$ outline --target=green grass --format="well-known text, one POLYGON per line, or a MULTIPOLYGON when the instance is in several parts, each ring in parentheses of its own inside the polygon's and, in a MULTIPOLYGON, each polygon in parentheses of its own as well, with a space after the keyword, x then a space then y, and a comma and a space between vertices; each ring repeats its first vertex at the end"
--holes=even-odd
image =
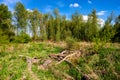
POLYGON ((87 57, 81 58, 80 59, 79 64, 78 64, 80 69, 82 69, 83 73, 91 73, 89 72, 93 71, 98 75, 100 80, 119 80, 120 78, 120 77, 118 79, 117 75, 118 75, 120 76, 120 66, 119 68, 120 62, 120 49, 106 48, 102 48, 104 49, 100 49, 98 54, 95 54, 87 57))
POLYGON ((43 71, 45 70, 38 70, 37 66, 34 65, 32 68, 32 70, 37 76, 40 80, 56 80, 58 78, 55 78, 55 77, 50 70, 45 71, 47 70, 43 71))
MULTIPOLYGON (((71 66, 67 64, 69 63, 63 62, 57 66, 53 65, 49 70, 42 70, 38 69, 38 65, 36 64, 32 65, 32 69, 33 73, 37 76, 38 79, 43 80, 63 80, 64 78, 65 77, 61 74, 65 73, 71 76, 75 79, 78 80, 82 79, 83 75, 80 73, 88 74, 90 74, 92 70, 98 77, 98 80, 119 80, 120 78, 120 48, 111 47, 107 48, 104 47, 99 50, 98 53, 92 55, 80 57, 79 60, 79 61, 76 65, 80 70, 81 68, 81 73, 78 72, 74 67, 69 67, 71 66), (58 69, 59 73, 55 74, 54 71, 57 71, 58 69)), ((1 44, 0 47, 0 80, 20 80, 25 74, 26 80, 34 80, 32 76, 30 74, 28 70, 27 72, 27 67, 28 63, 26 62, 25 58, 20 57, 19 55, 28 56, 34 58, 32 57, 36 57, 40 59, 48 59, 48 54, 54 53, 55 54, 59 53, 60 51, 64 49, 64 48, 59 46, 55 46, 48 44, 44 42, 30 42, 32 43, 22 44, 1 44)), ((39 63, 40 64, 43 62, 39 63)))
MULTIPOLYGON (((20 44, 4 44, 0 45, 0 80, 8 80, 8 79, 12 80, 21 79, 21 76, 22 78, 23 74, 28 75, 26 76, 28 80, 30 79, 29 72, 26 71, 27 67, 27 65, 26 60, 18 56, 20 55, 32 57, 42 58, 46 58, 49 56, 47 55, 51 53, 55 53, 55 54, 60 52, 63 49, 60 47, 55 47, 51 45, 48 45, 44 43, 39 42, 41 43, 36 43, 20 44), (13 47, 13 51, 12 49, 13 47)), ((42 75, 38 77, 42 79, 43 79, 43 80, 49 76, 50 79, 52 80, 55 78, 51 76, 54 76, 49 73, 45 72, 38 73, 41 71, 39 71, 34 73, 39 75, 40 74, 42 75), (44 77, 42 76, 45 75, 44 77)), ((33 70, 34 71, 35 68, 34 67, 33 65, 33 69, 34 68, 33 70)))

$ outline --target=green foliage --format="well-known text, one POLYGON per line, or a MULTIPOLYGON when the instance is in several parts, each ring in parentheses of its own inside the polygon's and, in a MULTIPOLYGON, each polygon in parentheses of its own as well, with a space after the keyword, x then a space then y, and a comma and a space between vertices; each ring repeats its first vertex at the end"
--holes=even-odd
MULTIPOLYGON (((31 76, 29 71, 28 70, 26 59, 27 58, 23 58, 27 56, 32 57, 36 57, 42 60, 43 62, 47 57, 48 59, 48 54, 55 53, 59 53, 63 48, 55 46, 55 48, 53 45, 49 45, 45 43, 37 43, 31 42, 33 43, 21 44, 17 44, 13 43, 7 44, 0 44, 0 80, 6 80, 8 79, 13 80, 17 80, 17 79, 19 80, 23 78, 24 76, 26 80, 33 80, 32 76, 31 76), (23 57, 18 56, 20 55, 23 55, 23 57)), ((33 73, 39 78, 37 79, 41 79, 45 80, 49 79, 52 80, 56 80, 56 79, 58 80, 58 78, 55 77, 53 73, 49 71, 39 70, 37 66, 38 65, 33 65, 32 68, 33 73)))
POLYGON ((3 32, 5 35, 2 36, 8 36, 9 41, 10 43, 15 35, 19 35, 21 31, 25 32, 25 33, 29 32, 30 35, 32 31, 32 39, 34 40, 39 39, 44 40, 61 41, 65 41, 68 36, 80 41, 93 41, 94 38, 98 38, 101 40, 99 41, 110 42, 108 41, 116 42, 120 42, 119 38, 120 28, 119 29, 120 23, 119 16, 116 18, 115 25, 112 25, 112 24, 114 17, 113 13, 110 14, 110 15, 105 22, 105 26, 104 24, 103 28, 100 28, 98 20, 99 20, 96 13, 96 10, 92 10, 92 12, 88 15, 88 19, 87 22, 83 20, 83 15, 81 14, 77 11, 73 14, 72 15, 70 20, 66 20, 66 16, 61 16, 58 9, 54 9, 53 14, 52 13, 42 14, 36 9, 35 9, 32 11, 27 11, 25 7, 22 3, 18 2, 17 4, 16 2, 15 10, 13 16, 12 15, 10 11, 8 11, 8 7, 3 4, 0 5, 0 16, 1 14, 0 21, 0 28, 3 32), (14 17, 14 25, 10 24, 12 23, 12 17, 14 17), (98 36, 99 33, 99 38, 98 36))
POLYGON ((92 50, 97 53, 98 53, 101 48, 105 45, 105 42, 101 41, 101 39, 97 37, 92 39, 93 43, 93 45, 92 50))
POLYGON ((115 65, 115 70, 120 76, 120 62, 116 63, 115 64, 114 67, 115 65))
POLYGON ((33 36, 33 40, 36 40, 38 36, 39 32, 39 28, 41 19, 41 15, 42 16, 37 9, 34 9, 33 12, 28 12, 29 14, 30 24, 30 28, 32 32, 33 36))
POLYGON ((75 40, 73 38, 69 37, 67 37, 66 40, 67 49, 69 50, 73 49, 74 43, 75 45, 75 40))
POLYGON ((55 20, 54 20, 56 32, 55 33, 55 39, 56 41, 60 41, 61 34, 59 33, 61 32, 60 27, 60 17, 58 9, 55 9, 53 12, 55 16, 55 20))
POLYGON ((33 69, 33 73, 34 71, 37 75, 39 79, 45 80, 49 79, 50 80, 56 80, 55 76, 54 76, 50 70, 46 71, 40 70, 37 69, 37 66, 33 66, 32 71, 33 69))
POLYGON ((14 41, 12 42, 21 43, 27 43, 31 41, 31 39, 29 35, 23 32, 21 32, 20 35, 16 36, 14 41))
MULTIPOLYGON (((115 25, 112 24, 113 18, 113 14, 110 15, 106 21, 104 26, 102 27, 104 28, 99 28, 98 24, 98 20, 95 9, 88 15, 88 19, 87 22, 83 20, 83 15, 76 11, 72 16, 71 20, 66 20, 66 16, 61 16, 58 9, 54 10, 53 14, 47 13, 49 14, 42 14, 36 9, 31 12, 27 11, 23 4, 19 2, 18 2, 15 7, 15 11, 13 15, 13 16, 12 15, 7 6, 3 4, 0 4, 0 57, 0 80, 6 80, 10 79, 12 80, 21 79, 22 75, 26 74, 26 79, 31 79, 31 77, 27 71, 26 72, 27 65, 25 61, 26 60, 19 57, 17 56, 22 54, 22 55, 26 56, 42 58, 48 58, 48 54, 53 53, 59 53, 59 52, 64 49, 60 47, 56 47, 49 45, 45 43, 40 43, 18 44, 14 44, 17 43, 27 43, 31 41, 31 38, 27 32, 32 32, 33 41, 40 37, 40 39, 44 40, 61 41, 63 40, 66 41, 68 51, 69 50, 79 50, 81 46, 77 44, 76 41, 92 41, 93 45, 92 50, 99 54, 93 54, 88 56, 84 56, 84 55, 79 59, 75 66, 77 66, 81 69, 81 73, 78 72, 75 68, 71 67, 66 64, 61 64, 60 67, 58 66, 57 70, 63 71, 68 73, 77 80, 81 80, 82 74, 80 73, 89 74, 93 72, 97 75, 99 79, 104 80, 117 80, 120 73, 120 49, 108 48, 104 48, 105 43, 111 41, 116 42, 120 42, 120 16, 116 17, 115 25), (11 45, 2 45, 1 43, 7 43, 12 42, 10 41, 16 42, 11 45), (16 26, 12 25, 12 18, 14 16, 15 22, 14 22, 16 26), (15 37, 15 33, 16 31, 16 35, 15 37)), ((48 71, 38 70, 36 65, 35 65, 33 66, 32 67, 32 71, 41 79, 52 79, 50 80, 63 79, 60 77, 56 77, 49 69, 48 71)))
POLYGON ((14 36, 14 30, 13 32, 14 28, 12 24, 12 15, 10 11, 9 11, 7 6, 3 4, 0 4, 0 43, 7 43, 11 41, 13 36, 14 36))
POLYGON ((120 42, 120 35, 119 37, 120 33, 120 14, 116 19, 114 27, 115 33, 115 34, 112 40, 114 41, 112 42, 120 42))
POLYGON ((66 41, 66 49, 71 50, 80 50, 81 47, 80 44, 78 44, 77 40, 73 39, 75 38, 67 37, 65 43, 66 41))
POLYGON ((108 15, 108 17, 103 28, 102 28, 100 32, 100 36, 101 40, 105 42, 109 42, 112 41, 113 36, 114 38, 115 32, 115 31, 112 24, 111 24, 113 20, 113 16, 114 17, 112 13, 111 13, 109 17, 108 15))
POLYGON ((101 29, 100 36, 102 41, 107 42, 112 41, 110 40, 114 37, 115 33, 114 28, 113 30, 112 25, 108 25, 107 22, 104 27, 101 29))
POLYGON ((0 43, 9 43, 9 40, 8 35, 6 35, 2 33, 1 32, 3 31, 0 31, 0 39, 0 43))
POLYGON ((81 80, 82 75, 77 71, 79 70, 76 70, 76 69, 72 67, 72 68, 69 69, 69 74, 76 80, 81 80))
POLYGON ((99 77, 96 79, 108 80, 106 79, 113 80, 118 80, 120 79, 116 76, 120 74, 120 61, 119 63, 120 55, 120 49, 112 48, 100 48, 98 52, 98 54, 88 55, 89 56, 84 55, 79 58, 78 61, 75 66, 78 68, 76 68, 71 66, 64 62, 58 65, 52 65, 52 71, 51 69, 45 70, 38 69, 38 67, 42 62, 43 64, 44 60, 49 59, 48 56, 48 54, 55 53, 55 54, 60 52, 63 48, 51 45, 44 42, 31 42, 33 43, 21 44, 8 44, 0 45, 0 71, 0 78, 1 80, 12 79, 20 79, 25 75, 27 80, 33 79, 29 72, 28 70, 27 72, 27 64, 25 58, 22 58, 17 55, 19 55, 28 56, 33 58, 34 57, 40 59, 39 65, 32 65, 32 69, 33 73, 38 77, 38 79, 48 80, 46 79, 57 80, 55 79, 60 80, 64 79, 63 73, 64 75, 64 73, 68 74, 76 80, 80 80, 82 79, 84 74, 89 75, 90 75, 94 72, 97 77, 99 77), (77 70, 80 69, 80 72, 77 70), (53 72, 56 71, 56 74, 53 72))
POLYGON ((96 34, 97 36, 99 30, 98 23, 97 19, 99 19, 97 17, 96 10, 93 10, 91 14, 88 15, 88 19, 85 27, 85 36, 87 41, 92 41, 94 37, 95 38, 96 38, 96 34))
POLYGON ((11 21, 12 15, 10 11, 8 11, 8 6, 4 5, 5 4, 0 4, 0 16, 1 14, 0 21, 0 28, 4 29, 3 28, 5 29, 8 28, 10 24, 8 24, 9 22, 8 18, 9 20, 10 18, 10 23, 11 21))
POLYGON ((23 4, 19 2, 17 3, 16 4, 14 13, 15 23, 16 21, 17 33, 18 36, 20 32, 23 31, 26 33, 27 29, 27 23, 28 25, 27 21, 28 15, 26 10, 23 4))

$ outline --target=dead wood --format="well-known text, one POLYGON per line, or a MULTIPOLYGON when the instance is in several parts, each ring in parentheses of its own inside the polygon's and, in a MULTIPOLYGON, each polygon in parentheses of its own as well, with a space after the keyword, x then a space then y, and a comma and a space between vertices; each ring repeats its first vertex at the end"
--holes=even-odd
MULTIPOLYGON (((62 60, 57 63, 58 64, 62 63, 63 61, 67 61, 73 59, 71 60, 78 59, 81 55, 81 51, 71 51, 69 55, 65 55, 65 56, 62 60)), ((60 56, 60 55, 59 54, 59 56, 60 56)))
POLYGON ((52 60, 46 60, 43 64, 38 66, 38 69, 44 70, 48 70, 48 69, 52 64, 52 60))

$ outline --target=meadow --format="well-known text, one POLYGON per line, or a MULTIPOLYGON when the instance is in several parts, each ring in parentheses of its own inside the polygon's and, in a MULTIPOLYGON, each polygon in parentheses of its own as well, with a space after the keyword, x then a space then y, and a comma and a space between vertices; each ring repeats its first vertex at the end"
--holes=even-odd
MULTIPOLYGON (((37 68, 42 64, 43 64, 45 60, 50 60, 50 59, 48 55, 51 54, 58 54, 62 51, 66 49, 66 44, 63 42, 59 42, 55 43, 51 42, 29 42, 31 43, 20 44, 14 43, 4 44, 0 44, 0 80, 87 80, 85 75, 87 75, 90 79, 91 80, 119 80, 120 78, 120 44, 114 43, 109 43, 107 44, 103 47, 99 49, 98 53, 86 55, 78 58, 76 64, 74 65, 82 71, 80 73, 75 67, 71 66, 66 62, 65 61, 59 64, 60 65, 55 65, 56 61, 54 59, 52 63, 52 64, 47 70, 37 68), (39 62, 31 65, 31 70, 28 69, 29 66, 26 60, 26 56, 30 58, 35 58, 39 59, 39 62), (70 78, 65 78, 67 77, 64 75, 66 75, 70 78)), ((79 49, 85 49, 86 52, 89 53, 91 52, 92 48, 90 48, 91 44, 90 43, 82 42, 80 43, 79 41, 79 49)))

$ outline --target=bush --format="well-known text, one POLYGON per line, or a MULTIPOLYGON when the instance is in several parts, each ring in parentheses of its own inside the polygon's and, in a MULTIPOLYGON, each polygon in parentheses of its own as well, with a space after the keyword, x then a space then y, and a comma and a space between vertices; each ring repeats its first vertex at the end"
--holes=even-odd
POLYGON ((68 37, 66 39, 66 46, 67 44, 66 48, 69 50, 79 50, 80 48, 80 44, 78 44, 74 38, 68 37))
POLYGON ((9 43, 9 40, 7 35, 3 35, 2 37, 0 34, 0 43, 9 43))
POLYGON ((69 69, 69 74, 76 80, 81 80, 82 74, 79 73, 76 69, 72 67, 72 68, 69 69))
POLYGON ((21 32, 20 35, 16 36, 14 42, 19 43, 27 43, 31 41, 31 39, 29 35, 23 32, 21 32))
POLYGON ((71 50, 74 44, 75 44, 75 40, 73 38, 69 37, 66 38, 67 49, 71 50))
POLYGON ((5 35, 1 29, 0 30, 0 43, 8 43, 9 41, 8 35, 5 35))
POLYGON ((93 38, 92 42, 93 40, 93 47, 92 48, 95 53, 98 53, 100 49, 102 49, 106 43, 104 41, 100 41, 102 40, 98 37, 94 38, 93 38))

